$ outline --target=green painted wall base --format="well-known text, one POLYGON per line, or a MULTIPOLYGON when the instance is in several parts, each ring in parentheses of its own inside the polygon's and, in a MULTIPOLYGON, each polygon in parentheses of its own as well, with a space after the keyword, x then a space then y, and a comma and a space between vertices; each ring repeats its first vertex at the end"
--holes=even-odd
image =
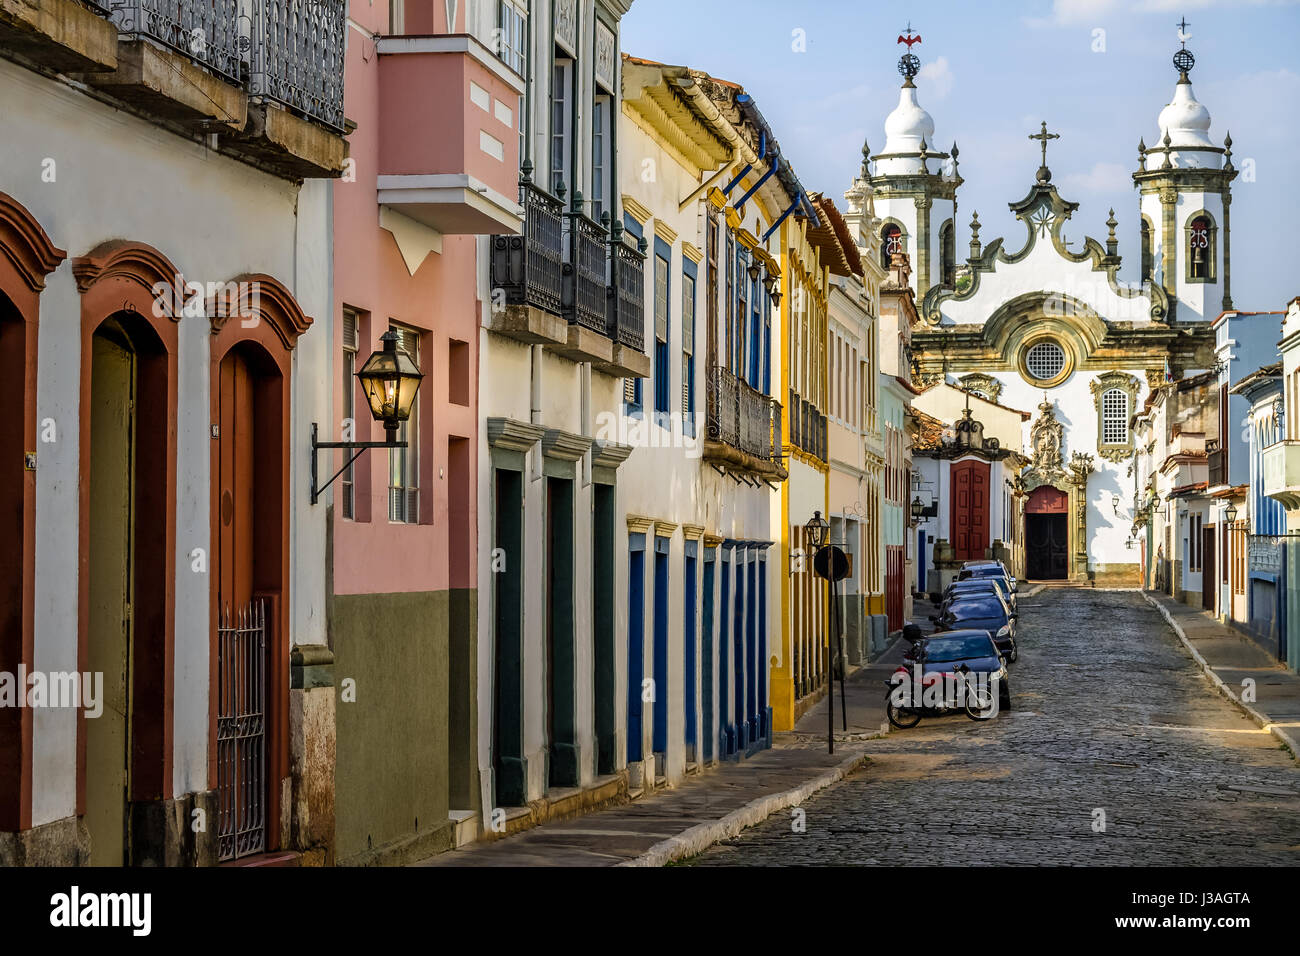
POLYGON ((451 847, 450 796, 454 786, 464 788, 468 781, 451 778, 451 753, 474 752, 475 740, 458 737, 465 732, 465 701, 473 697, 473 684, 464 688, 466 653, 473 659, 475 599, 464 592, 437 591, 333 596, 331 610, 337 737, 335 816, 336 859, 339 863, 398 862, 451 847), (457 693, 451 694, 452 647, 457 648, 457 693), (452 726, 459 734, 453 747, 452 726))

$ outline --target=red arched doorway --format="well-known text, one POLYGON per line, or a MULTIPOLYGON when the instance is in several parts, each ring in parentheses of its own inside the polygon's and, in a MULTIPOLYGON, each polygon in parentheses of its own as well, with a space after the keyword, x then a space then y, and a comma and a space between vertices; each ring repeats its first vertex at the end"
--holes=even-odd
POLYGON ((281 848, 283 841, 281 796, 289 771, 289 614, 290 446, 292 350, 299 335, 311 324, 286 288, 270 276, 249 275, 226 282, 227 293, 207 303, 214 335, 212 351, 212 420, 217 430, 211 463, 212 605, 210 781, 217 789, 216 851, 219 860, 225 862, 281 848))
POLYGON ((1068 524, 1068 492, 1044 484, 1030 494, 1025 510, 1026 532, 1025 536, 1027 576, 1030 580, 1055 580, 1068 578, 1069 531, 1068 524))
MULTIPOLYGON (((0 191, 0 406, 7 410, 0 420, 0 540, 7 543, 0 551, 0 672, 15 674, 21 669, 32 670, 34 650, 36 471, 26 455, 38 453, 38 429, 36 413, 37 337, 40 296, 47 276, 63 261, 67 253, 55 247, 31 213, 8 195, 0 191)), ((32 712, 31 708, 0 707, 0 832, 17 832, 31 827, 32 747, 32 712)))
POLYGON ((103 674, 103 713, 93 720, 78 716, 78 811, 89 829, 93 865, 163 864, 167 847, 163 814, 154 806, 172 797, 175 584, 173 558, 175 551, 177 396, 176 392, 177 320, 157 309, 153 290, 158 283, 174 284, 178 272, 160 252, 142 244, 113 240, 71 263, 82 298, 80 416, 78 630, 79 670, 103 674))

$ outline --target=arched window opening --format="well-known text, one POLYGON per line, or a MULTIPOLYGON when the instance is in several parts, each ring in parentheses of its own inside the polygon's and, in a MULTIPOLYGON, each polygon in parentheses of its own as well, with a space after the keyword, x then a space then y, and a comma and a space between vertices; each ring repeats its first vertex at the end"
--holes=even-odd
POLYGON ((955 283, 955 237, 953 224, 950 219, 941 227, 940 240, 941 285, 952 289, 955 283))
POLYGON ((891 268, 892 256, 896 253, 905 253, 905 245, 900 226, 891 223, 884 226, 881 233, 881 267, 887 270, 891 268))

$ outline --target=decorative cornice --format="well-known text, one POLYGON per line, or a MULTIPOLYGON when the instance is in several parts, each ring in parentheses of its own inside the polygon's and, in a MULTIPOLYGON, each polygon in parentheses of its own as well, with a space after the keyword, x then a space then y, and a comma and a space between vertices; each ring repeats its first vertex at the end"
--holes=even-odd
POLYGON ((298 337, 312 325, 313 319, 304 314, 292 292, 280 281, 269 275, 249 273, 237 276, 223 284, 220 290, 206 302, 212 334, 218 334, 231 318, 240 317, 242 327, 253 328, 264 321, 273 329, 286 349, 294 349, 298 337))
POLYGON ((21 204, 5 193, 0 192, 0 250, 11 261, 30 290, 38 293, 44 289, 46 276, 66 258, 67 252, 55 246, 33 215, 21 204))
POLYGON ((671 537, 679 526, 677 523, 659 519, 655 519, 653 522, 656 536, 663 537, 671 537))
POLYGON ((616 469, 627 459, 633 450, 633 446, 599 440, 592 442, 592 449, 593 453, 592 462, 593 467, 600 467, 616 469))
POLYGON ((656 236, 664 240, 670 246, 674 244, 678 237, 678 233, 656 216, 654 228, 656 236))
POLYGON ((724 540, 722 536, 710 533, 706 533, 703 537, 703 540, 705 547, 716 547, 722 544, 724 540))
POLYGON ((704 526, 695 524, 683 523, 681 526, 685 539, 700 539, 704 534, 705 530, 704 526))
POLYGON ((697 264, 703 259, 703 252, 690 242, 682 241, 682 252, 684 256, 697 264))
MULTIPOLYGON (((179 295, 185 292, 184 281, 176 267, 158 250, 147 244, 124 240, 109 240, 101 244, 86 255, 70 260, 78 292, 84 294, 99 281, 115 278, 123 278, 133 281, 152 292, 159 283, 179 295)), ((176 322, 183 316, 179 313, 169 316, 176 322)))
POLYGON ((549 429, 544 431, 541 439, 542 451, 544 456, 556 459, 574 461, 583 456, 592 445, 593 439, 557 429, 549 429))
POLYGON ((654 217, 649 209, 634 197, 628 194, 623 194, 621 198, 624 211, 630 213, 635 219, 644 224, 654 217))
POLYGON ((628 529, 630 533, 645 533, 649 531, 654 524, 654 520, 647 517, 632 515, 628 515, 626 518, 628 529))
POLYGON ((503 417, 488 417, 487 422, 487 435, 490 446, 518 452, 527 452, 542 438, 547 430, 540 426, 503 417))

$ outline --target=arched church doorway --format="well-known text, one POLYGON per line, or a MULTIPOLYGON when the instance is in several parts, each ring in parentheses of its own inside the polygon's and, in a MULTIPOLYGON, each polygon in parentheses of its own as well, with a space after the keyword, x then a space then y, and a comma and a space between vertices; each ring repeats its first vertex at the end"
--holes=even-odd
POLYGON ((1059 580, 1068 578, 1069 531, 1068 522, 1068 493, 1048 484, 1034 490, 1029 497, 1025 511, 1026 571, 1030 580, 1059 580))

